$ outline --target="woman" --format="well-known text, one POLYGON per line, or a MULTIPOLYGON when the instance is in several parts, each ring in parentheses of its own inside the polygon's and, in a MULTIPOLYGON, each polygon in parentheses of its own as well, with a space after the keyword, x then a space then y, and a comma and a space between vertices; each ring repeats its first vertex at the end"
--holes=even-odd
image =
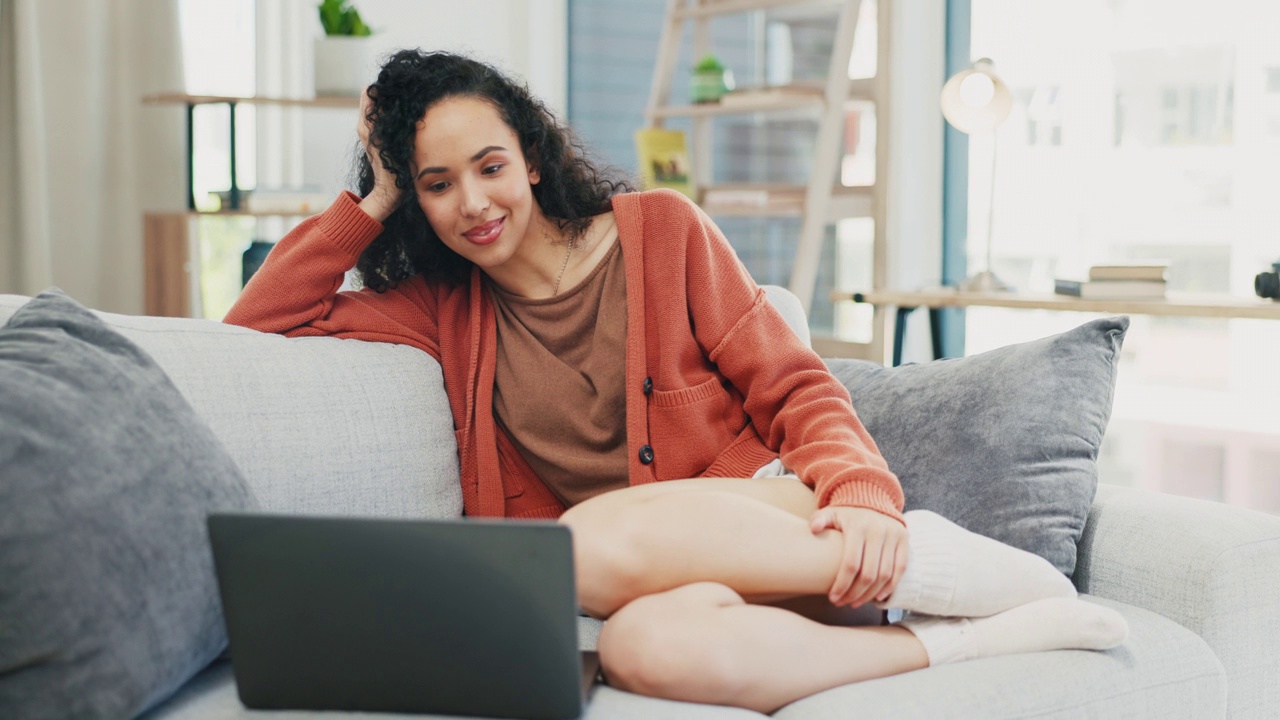
POLYGON ((227 322, 293 336, 326 335, 410 344, 440 360, 457 434, 466 515, 557 519, 573 529, 580 605, 593 616, 608 619, 598 644, 608 682, 639 693, 681 700, 735 705, 766 712, 829 687, 969 658, 1060 648, 1105 649, 1121 643, 1128 629, 1116 612, 1078 600, 1070 582, 1043 559, 966 531, 928 511, 903 512, 902 489, 853 411, 848 394, 764 298, 713 223, 682 196, 666 191, 636 193, 595 169, 540 102, 491 67, 456 55, 413 50, 391 56, 361 102, 360 196, 345 192, 325 213, 305 221, 280 242, 227 317, 227 322), (844 610, 872 604, 910 611, 903 623, 851 628, 830 624, 844 610), (337 292, 354 264, 366 286, 358 292, 337 292))

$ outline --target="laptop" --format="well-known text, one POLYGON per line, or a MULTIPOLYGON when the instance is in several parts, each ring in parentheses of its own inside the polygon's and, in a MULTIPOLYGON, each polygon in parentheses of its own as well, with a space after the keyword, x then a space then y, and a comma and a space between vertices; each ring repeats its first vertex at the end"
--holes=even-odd
POLYGON ((571 534, 568 528, 551 522, 476 520, 404 520, 213 513, 208 523, 240 701, 248 708, 403 712, 555 720, 580 717, 600 664, 595 654, 579 652, 571 534))

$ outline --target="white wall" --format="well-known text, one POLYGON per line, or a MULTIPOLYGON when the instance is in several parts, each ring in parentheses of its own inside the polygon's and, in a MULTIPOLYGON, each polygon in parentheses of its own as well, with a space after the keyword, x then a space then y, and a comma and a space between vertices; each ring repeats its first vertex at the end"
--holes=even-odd
POLYGON ((567 92, 567 0, 468 0, 462 2, 439 0, 359 0, 362 16, 378 32, 374 37, 379 54, 406 47, 459 52, 490 63, 527 81, 532 91, 556 112, 563 112, 567 92))
MULTIPOLYGON (((428 50, 447 50, 462 53, 494 65, 511 75, 527 82, 532 92, 546 103, 551 110, 563 118, 567 95, 567 0, 469 0, 462 2, 411 0, 359 0, 358 7, 365 22, 374 29, 375 54, 381 58, 398 49, 416 47, 428 50)), ((296 126, 301 128, 300 161, 292 162, 277 149, 291 142, 287 124, 278 140, 260 134, 260 176, 266 179, 277 178, 276 184, 310 184, 333 192, 347 185, 355 144, 355 113, 348 110, 302 110, 296 126), (273 173, 271 163, 294 168, 273 173)), ((311 38, 320 37, 321 30, 313 2, 303 0, 287 12, 295 13, 268 32, 292 35, 292 40, 265 38, 260 31, 260 46, 274 42, 297 48, 296 56, 279 60, 299 64, 294 79, 309 85, 311 38)), ((259 93, 270 94, 270 89, 263 86, 262 75, 271 71, 264 67, 260 71, 259 93)), ((264 29, 270 24, 260 19, 264 29)))

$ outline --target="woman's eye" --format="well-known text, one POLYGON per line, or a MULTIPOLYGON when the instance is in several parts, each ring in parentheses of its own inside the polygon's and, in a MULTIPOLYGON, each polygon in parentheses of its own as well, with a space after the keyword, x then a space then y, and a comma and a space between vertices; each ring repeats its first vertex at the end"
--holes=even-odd
POLYGON ((437 193, 441 192, 447 188, 447 183, 443 182, 437 182, 427 186, 427 191, 437 193))
POLYGON ((483 174, 490 175, 495 173, 499 171, 503 166, 502 164, 496 164, 485 167, 482 171, 483 174))

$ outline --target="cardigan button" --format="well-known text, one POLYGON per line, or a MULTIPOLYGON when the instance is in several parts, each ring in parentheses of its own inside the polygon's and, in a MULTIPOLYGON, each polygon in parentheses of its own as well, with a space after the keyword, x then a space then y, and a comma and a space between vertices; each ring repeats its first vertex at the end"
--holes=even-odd
POLYGON ((639 459, 643 464, 647 465, 653 462, 654 458, 654 451, 650 445, 643 445, 639 451, 639 459))
POLYGON ((647 396, 651 394, 653 389, 653 383, 651 377, 646 377, 643 382, 642 388, 643 394, 647 396))

